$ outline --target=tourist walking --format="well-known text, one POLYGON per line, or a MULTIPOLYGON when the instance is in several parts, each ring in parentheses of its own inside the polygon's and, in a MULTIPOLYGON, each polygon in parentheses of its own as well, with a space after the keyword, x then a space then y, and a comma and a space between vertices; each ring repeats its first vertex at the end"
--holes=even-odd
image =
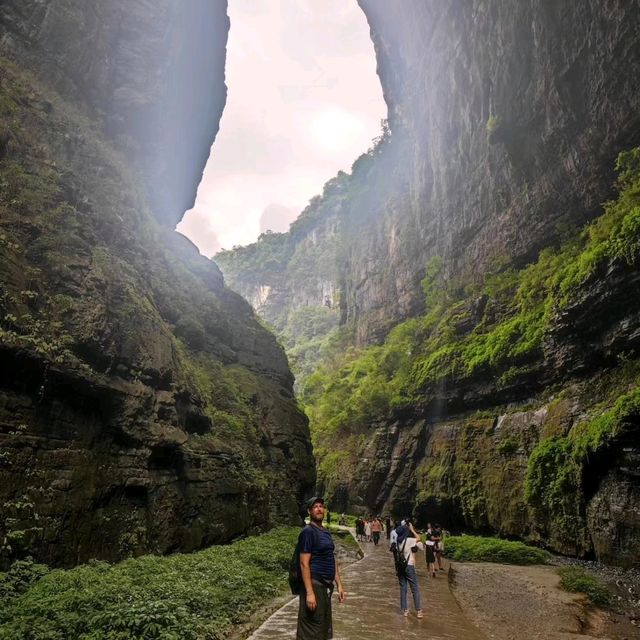
POLYGON ((420 591, 415 568, 415 557, 418 552, 424 549, 424 545, 420 542, 420 538, 409 520, 406 525, 401 525, 397 530, 397 558, 396 567, 400 590, 400 604, 401 610, 404 616, 409 616, 408 595, 408 586, 411 590, 417 618, 423 618, 420 591))
POLYGON ((356 537, 359 542, 363 542, 364 530, 364 521, 359 517, 358 517, 355 522, 356 532, 356 537))
POLYGON ((365 519, 364 524, 365 533, 365 537, 367 542, 371 542, 372 529, 372 525, 370 520, 365 519))
POLYGON ((332 624, 331 597, 335 583, 338 590, 338 602, 344 602, 345 594, 334 555, 335 547, 330 533, 322 525, 325 513, 324 500, 320 497, 313 497, 307 503, 310 524, 301 531, 298 541, 300 553, 300 567, 303 583, 299 598, 299 605, 296 640, 328 640, 333 637, 332 624))
POLYGON ((391 520, 389 516, 387 516, 385 520, 385 529, 387 540, 390 540, 391 532, 391 520))
POLYGON ((379 542, 380 536, 382 529, 382 523, 378 517, 376 517, 371 524, 371 529, 374 545, 377 546, 379 542))
POLYGON ((436 523, 433 529, 432 533, 435 544, 434 551, 439 571, 445 571, 442 565, 442 557, 444 550, 443 537, 442 530, 439 524, 436 523))
POLYGON ((397 531, 398 525, 397 521, 394 521, 394 525, 390 534, 390 542, 389 551, 392 552, 394 559, 394 564, 397 568, 397 538, 398 536, 397 531))
POLYGON ((436 562, 435 549, 436 543, 434 539, 432 526, 428 522, 425 537, 425 547, 427 570, 432 576, 434 579, 436 576, 436 562))
POLYGON ((400 524, 396 521, 394 521, 394 522, 391 533, 390 534, 390 549, 396 545, 398 535, 397 530, 402 524, 404 527, 405 521, 402 521, 400 524))

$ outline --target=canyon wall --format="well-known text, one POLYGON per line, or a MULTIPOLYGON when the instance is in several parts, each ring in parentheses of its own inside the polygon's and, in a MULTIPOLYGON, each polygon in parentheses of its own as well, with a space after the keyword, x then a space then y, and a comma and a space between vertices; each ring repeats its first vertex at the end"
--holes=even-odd
POLYGON ((135 164, 154 215, 171 228, 179 222, 185 210, 191 208, 225 103, 224 69, 229 21, 224 0, 194 0, 186 4, 170 0, 112 0, 89 5, 79 0, 6 0, 0 9, 0 54, 15 59, 38 74, 61 95, 84 107, 107 135, 135 164))
POLYGON ((371 28, 387 108, 389 131, 353 165, 351 174, 339 176, 282 237, 268 272, 259 270, 266 239, 218 261, 231 285, 250 300, 260 291, 260 312, 275 325, 289 351, 308 346, 307 360, 296 369, 313 425, 321 485, 340 507, 441 519, 445 524, 524 537, 563 552, 631 564, 640 559, 640 478, 637 471, 639 414, 635 402, 640 315, 638 296, 638 234, 636 228, 638 166, 634 153, 618 166, 623 175, 615 188, 617 154, 640 145, 639 2, 506 3, 499 0, 467 2, 359 0, 371 28), (303 313, 320 323, 327 289, 332 291, 334 322, 313 343, 292 321, 303 313), (312 269, 310 255, 334 259, 338 267, 312 269))
POLYGON ((314 488, 315 474, 307 420, 296 404, 285 354, 272 335, 261 326, 249 305, 225 286, 219 269, 172 228, 192 203, 225 101, 224 60, 228 23, 225 1, 134 0, 87 3, 76 0, 2 2, 0 9, 0 199, 0 551, 3 563, 28 555, 56 565, 71 565, 92 558, 114 560, 131 555, 191 550, 296 519, 301 501, 314 488))

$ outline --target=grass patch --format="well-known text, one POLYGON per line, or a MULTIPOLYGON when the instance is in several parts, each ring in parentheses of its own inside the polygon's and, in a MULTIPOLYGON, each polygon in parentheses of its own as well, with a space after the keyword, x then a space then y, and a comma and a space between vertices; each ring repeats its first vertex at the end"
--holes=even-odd
MULTIPOLYGON (((344 514, 345 526, 351 527, 355 527, 356 516, 349 514, 344 514)), ((331 526, 338 526, 342 514, 338 512, 331 511, 331 526)), ((325 526, 326 524, 326 515, 325 517, 325 526)))
POLYGON ((545 564, 549 558, 549 554, 543 550, 531 547, 519 542, 509 541, 491 537, 471 536, 454 536, 446 538, 445 547, 446 555, 453 560, 464 562, 490 562, 520 565, 545 564))
POLYGON ((560 586, 567 591, 574 593, 584 593, 593 604, 604 607, 609 606, 612 600, 612 595, 600 580, 581 567, 577 566, 566 566, 561 568, 558 572, 561 578, 560 586))
POLYGON ((252 537, 224 546, 216 546, 197 553, 176 555, 168 557, 146 556, 112 565, 102 562, 93 562, 68 570, 51 570, 35 564, 32 571, 23 564, 0 576, 0 639, 65 640, 70 638, 124 640, 156 639, 171 640, 218 640, 225 637, 234 625, 245 621, 260 604, 286 591, 288 564, 299 533, 298 528, 278 528, 264 535, 252 537))

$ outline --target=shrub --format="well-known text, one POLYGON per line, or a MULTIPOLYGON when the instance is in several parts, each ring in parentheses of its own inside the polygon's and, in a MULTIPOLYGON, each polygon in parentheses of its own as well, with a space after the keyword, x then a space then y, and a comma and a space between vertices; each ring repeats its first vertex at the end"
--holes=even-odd
POLYGON ((497 445, 497 450, 501 455, 506 456, 510 455, 516 452, 520 447, 520 443, 517 438, 515 438, 512 436, 507 436, 499 441, 497 445))
POLYGON ((640 387, 620 396, 609 410, 586 421, 577 423, 566 436, 559 436, 542 439, 530 454, 525 485, 525 497, 529 504, 545 513, 552 521, 555 530, 569 537, 576 536, 577 531, 583 527, 584 507, 581 496, 584 472, 591 458, 605 450, 623 431, 636 429, 640 413, 640 387))
POLYGON ((499 127, 501 123, 499 117, 495 115, 491 115, 486 122, 485 129, 488 137, 491 137, 499 127))
POLYGON ((11 585, 16 596, 0 600, 0 639, 65 640, 72 638, 123 640, 186 640, 198 638, 215 640, 226 636, 233 625, 248 618, 256 606, 287 589, 287 567, 300 529, 280 528, 260 536, 255 536, 224 546, 217 546, 192 554, 180 554, 168 557, 148 556, 128 560, 115 565, 95 561, 69 570, 47 571, 38 565, 22 563, 0 578, 0 585, 11 585))
POLYGON ((30 557, 23 560, 14 561, 7 573, 0 573, 0 601, 8 599, 19 595, 23 593, 41 578, 48 573, 49 569, 46 565, 35 563, 30 557))
POLYGON ((560 586, 567 591, 572 592, 584 593, 589 599, 593 603, 600 606, 610 606, 612 599, 612 595, 599 579, 598 579, 583 568, 578 566, 566 566, 559 569, 560 578, 560 586))
POLYGON ((548 560, 549 554, 543 550, 531 547, 519 542, 508 541, 491 537, 469 536, 453 536, 445 538, 445 551, 447 556, 456 561, 469 562, 491 562, 520 565, 543 564, 548 560))

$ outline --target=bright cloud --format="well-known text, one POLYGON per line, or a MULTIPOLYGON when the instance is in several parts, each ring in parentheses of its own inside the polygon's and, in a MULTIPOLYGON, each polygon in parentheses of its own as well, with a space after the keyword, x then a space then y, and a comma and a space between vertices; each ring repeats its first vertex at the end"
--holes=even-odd
POLYGON ((332 154, 338 152, 352 148, 354 141, 360 141, 362 135, 366 128, 365 123, 357 114, 334 108, 330 108, 317 114, 311 123, 310 130, 313 138, 320 148, 332 154))

